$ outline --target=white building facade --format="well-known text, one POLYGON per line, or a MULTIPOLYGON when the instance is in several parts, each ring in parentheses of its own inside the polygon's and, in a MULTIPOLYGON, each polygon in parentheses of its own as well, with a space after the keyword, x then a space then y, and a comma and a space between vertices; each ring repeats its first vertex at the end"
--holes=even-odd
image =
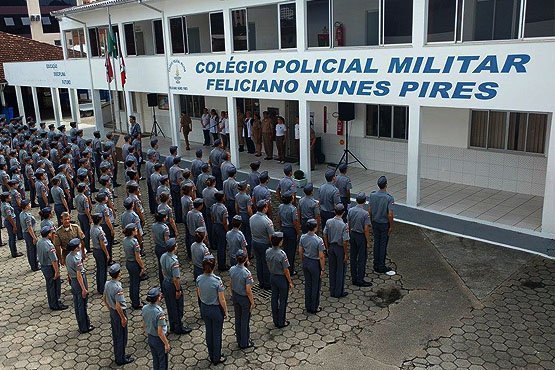
MULTIPOLYGON (((277 111, 291 124, 298 115, 300 123, 300 151, 291 147, 290 156, 297 156, 302 170, 310 177, 309 122, 313 122, 327 162, 337 162, 342 155, 344 136, 337 133, 338 102, 355 103, 355 118, 349 124, 351 149, 369 169, 406 176, 406 194, 402 202, 408 207, 421 207, 421 182, 426 179, 542 197, 540 228, 521 226, 524 232, 550 239, 555 235, 555 135, 551 135, 555 105, 555 0, 298 0, 294 1, 230 0, 110 0, 58 11, 63 43, 70 49, 81 51, 59 62, 5 64, 8 83, 18 86, 79 89, 91 90, 96 114, 101 117, 100 90, 107 90, 104 42, 110 20, 125 59, 127 79, 124 92, 119 94, 122 121, 129 113, 139 116, 142 122, 151 121, 153 108, 162 128, 175 143, 179 142, 179 112, 186 111, 198 122, 203 107, 229 111, 231 143, 238 144, 236 110, 277 111), (152 108, 147 105, 147 93, 158 94, 159 106, 152 108)), ((194 129, 191 140, 201 142, 202 130, 194 129)), ((231 145, 232 157, 238 162, 237 145, 231 145)), ((98 129, 104 130, 102 122, 97 120, 98 129)), ((121 90, 121 78, 117 72, 118 85, 121 90)))

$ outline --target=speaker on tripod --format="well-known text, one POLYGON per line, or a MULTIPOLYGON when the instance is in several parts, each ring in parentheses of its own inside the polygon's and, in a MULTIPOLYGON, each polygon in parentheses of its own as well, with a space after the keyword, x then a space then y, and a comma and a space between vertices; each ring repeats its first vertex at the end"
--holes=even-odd
POLYGON ((352 163, 359 163, 364 169, 368 168, 349 150, 349 122, 355 119, 355 103, 345 103, 339 102, 338 105, 338 119, 345 122, 345 147, 341 158, 336 167, 336 171, 341 164, 344 163, 348 165, 352 163), (349 162, 349 154, 354 158, 355 161, 349 162))
POLYGON ((148 107, 152 107, 153 115, 153 124, 151 132, 151 136, 158 136, 159 132, 163 137, 166 137, 162 129, 158 123, 157 123, 155 111, 155 107, 158 106, 158 94, 154 93, 149 93, 148 95, 147 93, 147 97, 148 107))

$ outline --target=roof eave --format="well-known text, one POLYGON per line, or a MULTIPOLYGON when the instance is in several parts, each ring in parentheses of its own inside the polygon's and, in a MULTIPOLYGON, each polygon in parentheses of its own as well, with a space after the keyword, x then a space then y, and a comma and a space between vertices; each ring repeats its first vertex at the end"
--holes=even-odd
POLYGON ((76 6, 71 7, 59 10, 53 11, 50 14, 55 17, 61 17, 65 15, 75 14, 78 13, 115 6, 130 4, 135 3, 141 3, 147 0, 106 0, 104 1, 96 2, 88 4, 76 6))

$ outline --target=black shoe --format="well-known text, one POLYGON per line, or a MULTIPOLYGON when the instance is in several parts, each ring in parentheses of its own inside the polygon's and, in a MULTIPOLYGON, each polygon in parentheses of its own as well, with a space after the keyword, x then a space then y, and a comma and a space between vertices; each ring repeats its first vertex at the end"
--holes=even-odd
POLYGON ((343 298, 347 296, 348 296, 348 292, 345 292, 341 294, 338 298, 343 298))
POLYGON ((294 272, 290 275, 294 276, 298 275, 298 272, 296 271, 292 271, 294 272))
POLYGON ((370 282, 366 281, 362 281, 362 282, 358 284, 354 284, 360 287, 371 287, 373 284, 370 282))
POLYGON ((121 185, 122 184, 117 183, 112 186, 116 187, 120 187, 121 185))
POLYGON ((132 306, 133 309, 136 310, 141 310, 143 307, 142 303, 141 305, 136 306, 132 306))
POLYGON ((386 268, 377 269, 379 268, 374 268, 374 271, 378 273, 386 273, 390 271, 391 271, 393 270, 389 267, 384 267, 386 268))
POLYGON ((92 325, 90 325, 87 330, 83 331, 80 331, 81 334, 83 334, 91 332, 93 330, 94 330, 95 327, 92 325))
POLYGON ((217 269, 221 272, 224 272, 229 270, 230 268, 229 266, 223 266, 225 267, 220 267, 217 269))
POLYGON ((19 252, 18 252, 13 256, 11 257, 15 258, 23 256, 23 253, 19 252))
POLYGON ((66 305, 59 305, 58 307, 54 308, 51 309, 54 311, 59 311, 68 309, 68 306, 66 305))
POLYGON ((114 194, 113 195, 114 200, 115 199, 119 198, 120 197, 114 194))
POLYGON ((149 276, 145 273, 144 275, 140 277, 140 281, 144 281, 149 279, 149 276))
POLYGON ((267 287, 262 288, 267 291, 270 291, 271 290, 271 286, 267 286, 267 287))
POLYGON ((244 349, 242 350, 254 347, 254 345, 253 341, 249 340, 248 345, 244 347, 240 347, 240 349, 244 349))
POLYGON ((221 355, 219 360, 215 361, 212 362, 214 363, 212 364, 217 365, 221 363, 223 363, 228 359, 225 356, 221 355))
POLYGON ((290 325, 290 322, 288 321, 284 321, 286 322, 282 325, 278 325, 277 328, 282 329, 280 328, 284 328, 290 325))
POLYGON ((119 366, 121 366, 134 362, 134 358, 130 356, 126 356, 125 360, 122 362, 117 362, 116 360, 116 364, 119 366))

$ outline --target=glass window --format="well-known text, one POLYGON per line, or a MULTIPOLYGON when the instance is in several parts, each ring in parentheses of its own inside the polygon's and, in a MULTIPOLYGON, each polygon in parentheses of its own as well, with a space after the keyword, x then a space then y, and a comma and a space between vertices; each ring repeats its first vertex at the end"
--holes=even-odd
POLYGON ((527 120, 527 113, 511 112, 509 116, 509 129, 508 138, 507 149, 511 150, 524 151, 526 142, 527 120))
POLYGON ((176 18, 169 19, 170 30, 170 34, 172 47, 172 53, 175 54, 185 53, 186 51, 185 44, 186 36, 184 31, 185 27, 183 27, 184 18, 180 17, 176 18))
POLYGON ((514 39, 518 37, 518 28, 520 13, 520 6, 521 0, 465 0, 464 11, 464 28, 463 41, 499 40, 504 39, 514 39))
POLYGON ((506 112, 490 111, 489 116, 488 139, 488 148, 497 149, 505 149, 506 127, 506 112))
POLYGON ((50 17, 46 16, 42 16, 41 19, 42 24, 45 25, 51 25, 52 23, 50 19, 50 17))
POLYGON ((334 47, 347 46, 354 46, 377 45, 379 41, 379 13, 381 0, 335 0, 333 3, 333 43, 334 47))
POLYGON ((6 26, 15 26, 15 23, 13 18, 11 17, 6 17, 5 19, 4 17, 4 22, 6 26))
POLYGON ((379 105, 366 105, 366 136, 372 136, 379 137, 378 131, 379 123, 379 105))
POLYGON ((472 111, 471 124, 470 147, 477 147, 486 148, 487 135, 488 125, 488 121, 489 111, 472 111))
POLYGON ((392 138, 396 139, 407 140, 408 136, 408 106, 376 105, 366 105, 366 135, 383 138, 392 138))
POLYGON ((231 14, 232 18, 233 36, 233 47, 234 51, 244 51, 248 50, 247 29, 247 13, 246 9, 241 9, 237 10, 233 10, 231 14))
POLYGON ((545 153, 545 144, 547 132, 547 114, 542 114, 530 113, 528 116, 527 139, 526 142, 526 152, 537 153, 545 153))
POLYGON ((388 0, 383 2, 384 12, 384 35, 383 40, 384 44, 393 44, 412 43, 412 28, 413 6, 413 0, 388 0))
POLYGON ((428 7, 428 22, 427 41, 430 42, 455 41, 455 19, 457 0, 429 0, 428 7))
POLYGON ((247 22, 248 29, 247 33, 248 39, 248 50, 276 50, 279 48, 278 21, 278 7, 273 3, 272 5, 253 7, 247 9, 247 22))
POLYGON ((291 48, 296 48, 296 7, 295 3, 290 3, 286 4, 279 4, 280 22, 280 35, 281 47, 282 49, 291 48))
POLYGON ((181 110, 187 114, 192 118, 201 118, 203 110, 205 106, 205 101, 204 96, 180 95, 180 102, 181 110))
POLYGON ((307 24, 308 42, 308 47, 330 47, 330 38, 329 29, 330 15, 329 0, 311 0, 307 2, 307 15, 306 20, 307 24))
POLYGON ((81 58, 86 57, 86 47, 84 33, 82 29, 77 30, 65 31, 66 41, 66 47, 68 50, 68 58, 81 58))
POLYGON ((30 21, 29 17, 21 17, 21 19, 22 25, 26 26, 30 25, 30 21))
POLYGON ((526 11, 524 31, 524 37, 538 37, 555 36, 555 0, 526 0, 526 11))
POLYGON ((386 138, 392 138, 392 115, 393 107, 386 105, 379 105, 379 137, 386 138))
POLYGON ((397 139, 408 140, 408 107, 404 106, 395 106, 393 114, 393 138, 397 139))
POLYGON ((210 28, 210 20, 209 13, 202 13, 204 14, 189 15, 185 17, 186 20, 185 24, 186 28, 187 42, 188 53, 211 53, 210 28))
POLYGON ((131 22, 130 24, 125 24, 124 27, 124 32, 126 49, 127 55, 137 55, 135 44, 134 31, 134 26, 131 22))
POLYGON ((91 28, 88 30, 89 34, 89 40, 91 51, 91 56, 93 57, 97 57, 101 55, 100 46, 98 38, 98 30, 95 28, 91 28))
POLYGON ((157 54, 164 54, 164 43, 163 36, 162 21, 160 20, 154 20, 153 23, 154 34, 155 52, 157 54))
POLYGON ((210 32, 211 38, 212 52, 221 52, 225 51, 224 29, 223 18, 223 12, 217 13, 210 13, 210 32))

